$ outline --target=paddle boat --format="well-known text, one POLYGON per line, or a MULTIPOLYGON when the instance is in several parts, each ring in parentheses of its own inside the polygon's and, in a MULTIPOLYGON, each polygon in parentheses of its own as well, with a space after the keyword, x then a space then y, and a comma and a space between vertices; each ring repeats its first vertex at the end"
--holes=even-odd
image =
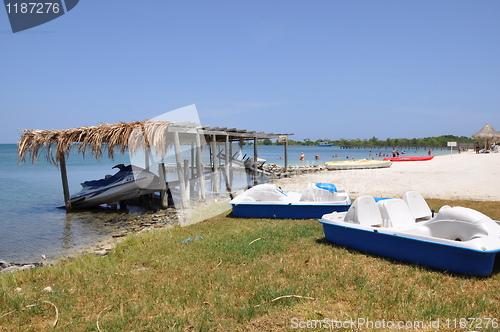
POLYGON ((263 184, 257 185, 247 190, 233 199, 229 202, 232 206, 233 215, 237 217, 258 218, 308 219, 315 218, 321 218, 324 214, 336 211, 347 211, 352 202, 349 193, 344 190, 338 190, 334 184, 326 183, 309 183, 304 190, 284 190, 278 187, 274 184, 263 184))
POLYGON ((431 160, 435 157, 433 156, 405 156, 403 157, 389 157, 382 159, 385 161, 391 161, 395 162, 404 161, 426 161, 431 160))
POLYGON ((121 201, 134 198, 160 190, 160 180, 155 174, 136 166, 120 164, 113 167, 120 169, 115 175, 107 175, 103 179, 87 181, 81 183, 82 187, 81 191, 71 196, 70 199, 72 207, 82 208, 95 206, 103 204, 115 204, 121 201))
POLYGON ((337 244, 386 257, 459 273, 478 275, 488 275, 492 273, 496 255, 500 250, 500 226, 498 222, 471 208, 443 206, 436 215, 430 210, 426 202, 418 192, 412 191, 405 194, 402 199, 389 199, 376 202, 372 196, 362 196, 356 199, 347 212, 335 212, 324 215, 321 219, 326 239, 337 244))
POLYGON ((337 161, 324 162, 325 167, 329 170, 339 170, 358 169, 362 169, 383 168, 389 167, 392 165, 392 161, 388 161, 384 160, 384 161, 370 159, 359 159, 355 160, 337 161))

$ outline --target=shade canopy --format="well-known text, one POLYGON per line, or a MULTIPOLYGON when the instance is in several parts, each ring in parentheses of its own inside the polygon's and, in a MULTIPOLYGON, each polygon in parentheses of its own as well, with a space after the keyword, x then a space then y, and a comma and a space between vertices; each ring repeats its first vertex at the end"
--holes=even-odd
POLYGON ((490 124, 486 124, 481 130, 471 136, 474 138, 479 139, 491 139, 500 138, 500 132, 496 131, 490 124))
POLYGON ((69 154, 73 147, 80 153, 84 154, 88 152, 98 159, 102 156, 103 152, 107 151, 108 157, 112 160, 116 149, 122 154, 127 150, 132 155, 142 150, 149 149, 162 159, 166 154, 167 149, 174 144, 174 134, 178 135, 181 144, 189 144, 195 141, 194 135, 200 135, 205 138, 200 141, 209 142, 214 141, 223 142, 227 139, 231 141, 238 141, 271 138, 277 138, 294 134, 279 134, 250 131, 233 128, 202 126, 200 124, 187 122, 153 121, 146 120, 128 123, 104 124, 96 126, 75 128, 64 130, 25 130, 18 143, 18 155, 21 163, 25 161, 27 155, 30 155, 32 163, 36 162, 40 156, 44 156, 50 162, 56 165, 69 154))
POLYGON ((156 149, 165 150, 168 144, 163 138, 165 133, 173 122, 163 121, 138 121, 130 123, 105 124, 97 126, 85 127, 81 127, 65 130, 25 130, 18 143, 18 153, 20 161, 23 162, 27 154, 31 154, 31 161, 34 162, 38 160, 39 155, 45 155, 47 160, 57 165, 60 160, 69 154, 72 147, 76 143, 78 151, 84 155, 88 148, 91 154, 98 159, 102 155, 104 147, 107 147, 108 157, 113 158, 116 146, 120 149, 120 153, 124 153, 125 149, 133 152, 141 148, 155 146, 156 149))
POLYGON ((482 139, 486 140, 486 145, 488 145, 488 142, 494 140, 500 139, 500 132, 499 132, 493 128, 490 124, 486 124, 481 130, 471 136, 476 139, 482 139))

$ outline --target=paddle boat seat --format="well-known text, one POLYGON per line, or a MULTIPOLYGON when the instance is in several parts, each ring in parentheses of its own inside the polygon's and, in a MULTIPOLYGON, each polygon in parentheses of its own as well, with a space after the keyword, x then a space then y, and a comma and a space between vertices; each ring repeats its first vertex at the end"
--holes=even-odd
POLYGON ((304 192, 300 200, 303 201, 319 202, 336 201, 343 200, 346 198, 343 196, 338 195, 336 186, 334 184, 326 183, 308 183, 304 192))
POLYGON ((383 227, 399 227, 413 225, 415 224, 415 219, 408 205, 404 200, 400 199, 389 199, 385 200, 382 200, 376 203, 378 206, 383 221, 382 224, 383 227))
POLYGON ((355 223, 367 226, 382 226, 382 219, 381 214, 376 202, 372 196, 359 196, 353 203, 349 209, 345 217, 344 221, 348 222, 355 223))
POLYGON ((415 220, 415 221, 419 221, 428 220, 432 217, 432 212, 427 203, 418 191, 409 191, 404 194, 402 199, 406 202, 415 220))

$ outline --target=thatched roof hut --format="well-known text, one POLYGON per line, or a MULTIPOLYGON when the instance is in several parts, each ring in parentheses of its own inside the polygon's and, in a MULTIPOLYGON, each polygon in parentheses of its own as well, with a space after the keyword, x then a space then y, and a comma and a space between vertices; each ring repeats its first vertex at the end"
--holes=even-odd
POLYGON ((486 146, 488 146, 488 142, 491 140, 496 140, 500 139, 500 132, 499 132, 493 128, 490 124, 486 124, 481 130, 472 135, 473 138, 486 140, 486 146))
MULTIPOLYGON (((73 148, 83 155, 89 152, 98 160, 107 148, 108 158, 112 159, 117 148, 121 154, 128 152, 132 155, 139 152, 145 152, 145 157, 149 158, 150 153, 154 153, 162 160, 167 154, 167 149, 172 146, 175 148, 177 167, 181 173, 180 144, 190 144, 200 150, 203 142, 211 144, 212 160, 222 157, 216 153, 216 144, 221 143, 225 144, 226 151, 230 151, 229 142, 233 141, 254 140, 254 157, 257 161, 257 140, 267 138, 278 138, 294 134, 269 134, 232 128, 202 126, 198 124, 185 122, 181 123, 166 121, 138 121, 129 123, 106 124, 87 127, 81 127, 65 130, 25 130, 18 143, 18 156, 21 163, 25 161, 29 153, 32 164, 37 162, 40 156, 44 156, 47 160, 55 165, 60 167, 67 210, 71 209, 65 163, 66 158, 73 148), (199 136, 204 136, 203 141, 199 136)), ((287 166, 287 148, 285 144, 285 169, 287 166)), ((225 152, 226 166, 229 162, 229 153, 225 152)), ((201 151, 196 158, 201 164, 201 151)), ((180 173, 179 178, 181 182, 183 177, 180 173)), ((217 167, 214 161, 212 166, 217 167)), ((202 171, 200 167, 200 175, 202 171)))
POLYGON ((21 163, 25 162, 28 153, 32 163, 37 162, 40 156, 44 156, 47 160, 57 166, 70 152, 72 147, 76 147, 78 152, 84 155, 89 151, 97 160, 101 157, 106 146, 109 159, 113 159, 116 150, 123 154, 126 150, 133 155, 137 152, 149 149, 160 157, 164 157, 168 148, 174 144, 173 133, 177 132, 183 134, 187 133, 184 140, 190 143, 194 141, 193 134, 199 134, 205 137, 206 142, 216 141, 223 142, 227 139, 231 141, 238 141, 271 138, 277 138, 294 134, 276 134, 242 130, 233 128, 201 126, 195 123, 188 122, 152 121, 147 120, 128 123, 104 124, 96 126, 80 127, 64 130, 39 130, 35 129, 25 130, 18 142, 18 156, 21 163))
POLYGON ((39 159, 40 155, 44 155, 47 160, 57 166, 61 160, 70 153, 72 146, 76 146, 79 153, 84 154, 89 151, 97 160, 102 156, 104 147, 107 147, 108 157, 112 159, 117 147, 122 155, 126 149, 133 154, 141 149, 154 147, 155 151, 158 155, 165 154, 166 150, 169 145, 166 139, 166 136, 169 126, 173 123, 168 121, 137 121, 129 123, 106 124, 95 126, 81 127, 64 130, 25 130, 18 143, 18 155, 21 163, 25 161, 27 154, 31 155, 31 162, 34 163, 39 159))

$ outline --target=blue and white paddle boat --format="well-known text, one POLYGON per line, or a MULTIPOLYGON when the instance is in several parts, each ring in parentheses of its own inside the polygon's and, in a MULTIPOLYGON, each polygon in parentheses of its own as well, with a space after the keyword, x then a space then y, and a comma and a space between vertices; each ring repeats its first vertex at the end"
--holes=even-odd
POLYGON ((478 275, 488 275, 492 273, 496 255, 500 250, 500 226, 498 222, 471 208, 443 206, 435 216, 418 192, 413 191, 405 194, 402 199, 389 199, 376 202, 372 196, 362 196, 356 199, 347 212, 336 212, 324 215, 321 219, 326 239, 337 244, 386 257, 459 273, 478 275))
POLYGON ((232 206, 233 215, 237 217, 258 218, 304 219, 321 218, 324 214, 336 211, 347 211, 352 202, 349 193, 344 190, 338 190, 334 184, 326 183, 309 183, 304 190, 284 190, 278 187, 274 184, 263 184, 257 185, 247 190, 229 202, 232 206))

